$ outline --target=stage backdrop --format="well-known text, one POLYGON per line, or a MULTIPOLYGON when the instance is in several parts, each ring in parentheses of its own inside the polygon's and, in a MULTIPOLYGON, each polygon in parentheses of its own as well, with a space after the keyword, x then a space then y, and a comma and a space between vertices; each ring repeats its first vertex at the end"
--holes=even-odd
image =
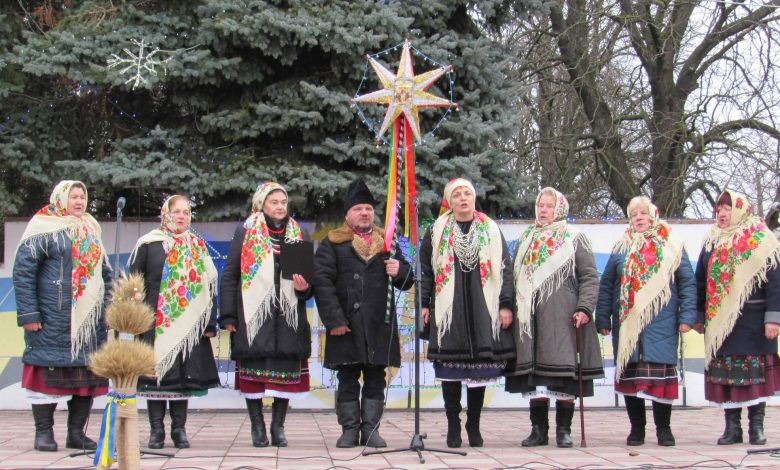
MULTIPOLYGON (((14 257, 18 241, 27 223, 27 219, 7 219, 5 225, 4 263, 0 267, 0 409, 28 409, 20 383, 22 365, 21 356, 24 346, 22 330, 16 323, 15 300, 11 278, 14 257)), ((412 405, 412 392, 414 384, 413 305, 411 294, 398 292, 400 301, 397 313, 401 327, 402 368, 389 371, 388 406, 394 408, 406 408, 412 405)), ((308 305, 309 320, 312 326, 312 356, 310 363, 312 390, 305 398, 295 401, 292 406, 298 408, 332 408, 334 403, 335 374, 322 366, 325 335, 317 314, 315 302, 310 301, 308 305)), ((222 332, 212 341, 222 380, 222 387, 211 391, 208 396, 193 400, 190 405, 195 408, 244 408, 244 401, 233 388, 234 365, 229 359, 229 335, 222 332)), ((676 404, 696 406, 706 404, 703 395, 703 340, 695 331, 684 335, 684 380, 680 387, 680 398, 676 404)), ((591 238, 599 271, 605 267, 612 244, 625 230, 625 222, 577 221, 576 226, 591 238)), ((196 223, 192 227, 207 241, 217 266, 221 270, 237 222, 196 223)), ((617 399, 612 386, 614 370, 610 337, 600 337, 607 377, 596 382, 596 395, 585 401, 591 406, 616 406, 617 399)), ((120 266, 124 266, 137 238, 158 225, 157 220, 140 221, 132 220, 123 222, 118 250, 120 266)), ((684 241, 694 265, 701 246, 701 241, 711 222, 687 222, 671 224, 684 241)), ((421 404, 427 408, 443 408, 439 387, 435 384, 432 367, 425 359, 424 349, 421 361, 421 404)), ((502 385, 488 387, 485 406, 497 408, 526 407, 529 403, 519 396, 505 393, 502 385)), ((513 252, 517 237, 530 221, 499 221, 500 226, 513 252)), ((112 221, 102 221, 104 242, 114 264, 116 224, 112 221)), ((320 241, 333 226, 301 223, 313 240, 320 241)), ((103 407, 103 399, 96 401, 95 408, 103 407)))

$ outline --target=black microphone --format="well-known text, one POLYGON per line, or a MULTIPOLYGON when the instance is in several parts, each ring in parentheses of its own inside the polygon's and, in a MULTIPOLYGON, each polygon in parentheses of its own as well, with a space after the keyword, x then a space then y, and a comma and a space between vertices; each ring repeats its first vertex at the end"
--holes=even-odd
POLYGON ((126 198, 124 197, 119 197, 117 201, 117 210, 119 211, 123 210, 126 204, 126 198))
POLYGON ((749 449, 746 451, 749 455, 765 453, 776 453, 780 452, 780 448, 758 448, 754 449, 749 449))

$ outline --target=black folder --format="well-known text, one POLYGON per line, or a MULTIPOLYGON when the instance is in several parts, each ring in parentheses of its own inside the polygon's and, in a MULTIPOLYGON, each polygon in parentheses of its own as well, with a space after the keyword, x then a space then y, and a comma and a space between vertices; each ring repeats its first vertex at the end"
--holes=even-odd
POLYGON ((280 257, 282 274, 282 278, 292 280, 292 274, 301 274, 310 285, 313 283, 314 271, 314 255, 313 242, 309 241, 298 241, 291 243, 284 242, 280 246, 280 257))

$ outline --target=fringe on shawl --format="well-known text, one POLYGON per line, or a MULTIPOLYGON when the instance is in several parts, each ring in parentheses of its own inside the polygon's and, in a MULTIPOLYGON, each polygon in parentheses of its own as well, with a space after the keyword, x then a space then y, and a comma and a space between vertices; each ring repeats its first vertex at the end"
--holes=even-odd
POLYGON ((767 272, 771 269, 776 268, 780 262, 780 247, 778 247, 768 256, 764 264, 752 278, 750 282, 745 284, 739 293, 738 299, 732 311, 719 313, 719 315, 726 315, 728 319, 726 322, 725 327, 709 340, 705 335, 705 370, 707 370, 711 360, 726 338, 731 332, 744 304, 747 300, 754 292, 759 285, 767 281, 767 272))
MULTIPOLYGON (((578 232, 572 240, 573 250, 572 258, 564 263, 539 286, 530 293, 531 297, 531 310, 530 315, 526 318, 518 318, 520 334, 531 338, 531 316, 534 314, 535 304, 545 302, 553 292, 557 291, 565 280, 575 271, 576 265, 576 252, 579 246, 581 245, 588 250, 592 250, 590 241, 584 233, 578 232)), ((516 300, 519 306, 521 302, 519 296, 519 289, 516 295, 516 300)), ((519 277, 516 269, 515 274, 515 279, 519 277)))
MULTIPOLYGON (((503 281, 504 265, 502 252, 501 266, 498 272, 498 277, 493 281, 497 283, 494 292, 494 299, 489 299, 485 298, 486 304, 488 308, 488 312, 491 317, 491 323, 493 339, 498 340, 500 336, 501 323, 500 314, 500 294, 503 281)), ((440 346, 443 336, 449 331, 451 327, 454 302, 451 302, 443 312, 436 312, 437 342, 440 346)), ((435 254, 438 250, 438 244, 432 248, 435 254)), ((490 247, 488 243, 487 248, 488 260, 490 253, 490 247)), ((433 228, 432 227, 432 238, 436 237, 439 241, 441 236, 437 237, 433 234, 433 228)), ((489 227, 497 227, 497 225, 489 225, 489 227)), ((498 233, 498 240, 502 236, 498 233)), ((480 257, 480 262, 484 261, 480 257)))
POLYGON ((437 344, 441 344, 443 337, 450 329, 452 321, 452 317, 453 307, 454 303, 451 303, 443 313, 436 312, 437 338, 437 344))
POLYGON ((50 238, 58 248, 60 243, 60 239, 67 234, 70 239, 74 238, 77 233, 78 229, 76 226, 71 228, 65 228, 52 232, 39 234, 26 238, 20 242, 20 246, 23 245, 29 250, 32 257, 37 260, 38 258, 38 245, 42 248, 44 254, 48 256, 48 239, 50 238))
POLYGON ((211 311, 213 307, 213 300, 216 296, 217 282, 217 278, 211 279, 206 291, 201 295, 206 294, 209 300, 207 305, 201 313, 199 319, 184 338, 155 365, 155 372, 159 386, 163 377, 174 364, 179 353, 183 353, 183 359, 186 359, 197 344, 198 345, 208 324, 211 311))
MULTIPOLYGON (((97 300, 95 304, 90 310, 84 321, 78 328, 74 335, 71 335, 71 360, 77 359, 79 354, 85 346, 90 344, 95 340, 97 327, 100 319, 103 306, 103 301, 105 290, 105 286, 101 279, 99 290, 97 294, 97 300)), ((73 226, 49 232, 37 234, 24 239, 20 242, 20 246, 23 245, 28 248, 31 256, 36 260, 38 256, 38 246, 42 248, 44 254, 48 255, 48 238, 59 248, 60 240, 66 233, 71 240, 78 234, 79 226, 73 226)), ((104 247, 101 242, 101 258, 99 262, 101 265, 101 269, 110 269, 104 247)))
POLYGON ((710 230, 702 242, 702 245, 705 251, 713 251, 716 246, 728 242, 738 233, 742 231, 741 225, 735 225, 732 230, 718 228, 716 224, 710 230))
POLYGON ((275 297, 274 292, 274 287, 272 284, 270 288, 247 323, 247 334, 248 344, 251 345, 262 324, 271 316, 273 303, 275 297))
POLYGON ((611 253, 618 254, 626 254, 631 250, 632 243, 629 237, 624 234, 618 241, 614 243, 612 248, 611 253))
POLYGON ((101 278, 96 304, 90 310, 83 323, 78 328, 75 335, 71 337, 71 360, 77 359, 79 354, 87 345, 91 345, 96 336, 96 330, 100 319, 103 306, 103 300, 105 291, 105 287, 101 278))
POLYGON ((632 313, 627 320, 620 326, 619 335, 615 379, 619 380, 638 341, 639 334, 645 327, 651 323, 664 306, 668 304, 671 299, 671 284, 674 283, 675 273, 681 262, 684 249, 682 247, 670 266, 669 281, 659 293, 642 311, 632 313))
POLYGON ((297 307, 298 301, 292 281, 280 279, 280 299, 276 299, 282 313, 288 326, 296 332, 298 329, 298 320, 297 307))
POLYGON ((501 267, 499 271, 498 282, 498 287, 494 292, 494 300, 485 299, 487 304, 489 300, 488 311, 491 315, 493 339, 497 341, 500 337, 501 323, 500 306, 501 288, 503 285, 504 264, 502 259, 501 267), (490 308, 492 303, 492 309, 490 308))

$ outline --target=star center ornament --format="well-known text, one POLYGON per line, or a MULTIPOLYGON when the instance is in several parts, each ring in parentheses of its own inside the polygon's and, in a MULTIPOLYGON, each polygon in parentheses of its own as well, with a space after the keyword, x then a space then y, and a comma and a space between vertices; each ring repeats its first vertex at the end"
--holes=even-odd
POLYGON ((403 115, 409 124, 415 140, 421 142, 419 108, 448 108, 458 105, 447 99, 441 98, 426 91, 431 86, 442 76, 452 70, 451 66, 443 66, 419 75, 414 75, 410 50, 410 43, 407 38, 403 44, 401 57, 397 72, 393 73, 371 56, 367 56, 369 62, 378 77, 383 88, 363 95, 354 97, 350 102, 358 103, 387 104, 388 108, 381 126, 376 136, 377 142, 399 116, 403 115))

